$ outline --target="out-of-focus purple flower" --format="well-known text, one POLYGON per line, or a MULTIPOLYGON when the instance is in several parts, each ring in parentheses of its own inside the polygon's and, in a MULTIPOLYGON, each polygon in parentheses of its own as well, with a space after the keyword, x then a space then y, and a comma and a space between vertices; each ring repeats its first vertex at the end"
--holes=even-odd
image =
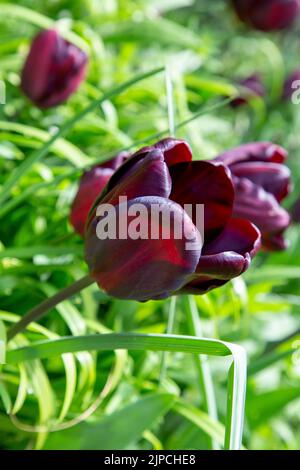
POLYGON ((96 200, 88 218, 85 235, 85 256, 91 275, 102 289, 114 297, 142 301, 165 298, 171 295, 189 292, 201 294, 224 284, 234 277, 239 276, 249 267, 251 260, 260 247, 260 231, 248 221, 232 218, 234 191, 230 173, 224 165, 201 161, 191 161, 192 157, 191 150, 186 142, 168 138, 150 147, 143 148, 132 156, 114 173, 100 197, 96 200), (118 222, 126 215, 127 219, 126 234, 99 239, 96 232, 98 224, 104 221, 98 211, 110 204, 115 207, 118 222), (146 208, 139 226, 147 226, 147 237, 134 239, 127 234, 128 226, 132 221, 129 210, 136 202, 146 208), (184 208, 185 204, 190 204, 194 209, 196 204, 204 204, 204 245, 196 226, 195 211, 189 215, 184 208), (168 217, 171 213, 170 236, 166 238, 162 236, 164 216, 168 217), (175 225, 184 222, 185 228, 180 238, 175 236, 175 225), (152 205, 158 206, 162 217, 154 220, 151 216, 152 205), (120 202, 120 196, 127 196, 127 204, 120 202), (193 241, 193 250, 187 249, 187 242, 193 241), (156 238, 151 236, 153 228, 160 235, 156 238))
POLYGON ((282 94, 283 99, 287 100, 291 99, 296 90, 299 90, 300 84, 300 69, 297 69, 287 77, 284 83, 283 92, 283 96, 282 94))
POLYGON ((294 222, 299 223, 300 223, 300 199, 298 199, 294 205, 292 213, 292 217, 294 222))
POLYGON ((70 221, 76 232, 82 236, 84 235, 84 230, 87 217, 90 210, 94 202, 104 188, 115 171, 124 161, 128 156, 128 152, 121 152, 114 158, 102 164, 96 165, 90 170, 85 172, 81 178, 78 190, 72 205, 70 216, 70 221))
POLYGON ((290 171, 284 164, 287 155, 285 150, 281 147, 269 142, 255 142, 246 144, 228 151, 220 155, 212 161, 219 163, 222 162, 229 167, 233 177, 233 181, 235 189, 235 198, 233 212, 234 216, 248 219, 256 225, 260 230, 262 234, 262 240, 264 248, 270 250, 282 250, 287 246, 283 236, 284 232, 290 223, 290 217, 287 211, 281 207, 280 203, 289 193, 291 187, 290 178, 290 171))
POLYGON ((25 95, 34 103, 41 108, 47 108, 55 106, 64 102, 75 92, 85 77, 87 65, 87 55, 81 49, 65 40, 53 29, 41 31, 34 39, 27 58, 24 65, 21 76, 21 88, 25 95))
POLYGON ((232 0, 233 6, 237 14, 242 21, 259 30, 266 31, 280 30, 290 27, 299 14, 300 10, 300 0, 232 0))
POLYGON ((230 104, 235 108, 247 104, 252 97, 263 97, 265 94, 265 89, 261 79, 258 74, 252 74, 252 75, 244 79, 239 80, 237 84, 241 87, 241 91, 240 95, 232 100, 230 104))

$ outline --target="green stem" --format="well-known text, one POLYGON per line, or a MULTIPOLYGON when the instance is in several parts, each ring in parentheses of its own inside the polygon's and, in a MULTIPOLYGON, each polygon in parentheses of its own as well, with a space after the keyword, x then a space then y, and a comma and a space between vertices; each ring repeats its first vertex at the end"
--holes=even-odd
MULTIPOLYGON (((205 410, 212 419, 217 422, 218 420, 216 401, 212 378, 207 356, 205 355, 194 356, 195 364, 199 379, 200 390, 203 394, 204 406, 205 410)), ((187 322, 190 336, 203 337, 202 327, 195 300, 193 296, 188 296, 185 300, 186 306, 187 322)), ((214 450, 220 447, 211 439, 211 445, 214 450)))
POLYGON ((46 313, 64 300, 74 295, 95 282, 89 275, 86 275, 69 286, 61 290, 53 296, 47 299, 35 307, 22 317, 20 321, 11 327, 7 335, 7 340, 9 341, 15 337, 19 333, 23 331, 30 323, 38 320, 46 314, 46 313))

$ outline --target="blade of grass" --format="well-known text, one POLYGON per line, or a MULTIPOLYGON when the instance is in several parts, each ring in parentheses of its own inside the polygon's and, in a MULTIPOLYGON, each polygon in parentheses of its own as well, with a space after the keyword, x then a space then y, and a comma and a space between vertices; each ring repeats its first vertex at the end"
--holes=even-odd
MULTIPOLYGON (((44 29, 53 28, 57 26, 56 22, 44 15, 26 7, 14 4, 5 3, 1 3, 0 16, 4 18, 9 17, 20 19, 22 21, 26 21, 39 27, 44 29)), ((87 53, 90 51, 90 47, 86 41, 75 33, 71 31, 63 31, 59 31, 63 37, 72 43, 76 45, 87 53)))
POLYGON ((246 357, 244 349, 237 345, 217 340, 174 335, 164 335, 110 334, 67 337, 52 341, 41 341, 29 346, 7 351, 7 363, 17 363, 30 360, 50 357, 68 352, 74 352, 90 350, 111 350, 118 349, 180 352, 221 356, 227 356, 231 354, 234 359, 229 373, 227 410, 228 414, 225 436, 225 449, 235 450, 240 448, 242 439, 246 382, 246 357))
MULTIPOLYGON (((176 303, 177 299, 175 295, 174 297, 171 298, 170 303, 168 315, 167 331, 166 329, 167 334, 171 334, 173 332, 174 328, 175 317, 176 309, 176 303)), ((162 355, 161 360, 160 371, 159 380, 159 384, 161 385, 165 377, 167 366, 167 354, 165 351, 162 355)))
MULTIPOLYGON (((68 160, 76 167, 81 168, 85 166, 90 164, 90 158, 85 154, 78 148, 73 144, 64 139, 58 139, 52 146, 54 152, 68 160)), ((42 142, 46 142, 52 137, 49 133, 43 130, 30 126, 22 124, 11 122, 4 121, 0 121, 0 130, 9 131, 21 134, 27 137, 36 139, 42 142)))
POLYGON ((237 450, 241 448, 243 431, 246 390, 247 376, 247 360, 245 350, 241 347, 232 343, 230 346, 233 360, 229 370, 228 383, 227 406, 227 413, 224 448, 227 450, 237 450))
MULTIPOLYGON (((213 421, 218 421, 217 408, 215 395, 212 378, 207 356, 203 355, 197 355, 199 356, 194 356, 196 369, 198 374, 199 379, 200 391, 203 396, 205 410, 213 421)), ((203 335, 202 328, 196 303, 193 296, 184 299, 185 308, 187 317, 187 322, 190 334, 197 337, 202 337, 203 335)), ((211 445, 214 449, 218 448, 215 441, 211 440, 211 445)))
POLYGON ((6 355, 6 330, 4 325, 2 321, 0 319, 0 364, 4 364, 5 363, 6 355))
POLYGON ((71 285, 60 291, 52 297, 47 299, 40 304, 35 307, 20 319, 20 321, 12 327, 8 332, 8 341, 12 339, 16 335, 25 329, 32 321, 36 321, 61 302, 66 299, 79 292, 90 285, 95 282, 88 274, 71 285))
POLYGON ((90 350, 108 350, 119 349, 136 350, 169 351, 222 356, 227 356, 231 354, 231 349, 235 346, 218 340, 197 338, 186 336, 150 334, 145 335, 141 334, 122 334, 113 334, 91 335, 72 337, 65 337, 57 340, 39 341, 30 346, 7 351, 7 363, 18 363, 24 361, 41 358, 51 357, 68 352, 74 352, 90 350))
POLYGON ((139 82, 155 75, 163 71, 163 66, 141 74, 115 87, 104 93, 100 99, 94 101, 84 109, 66 122, 39 150, 35 151, 31 154, 12 172, 11 176, 7 179, 2 188, 2 191, 0 195, 0 204, 2 204, 9 196, 11 190, 18 182, 23 175, 37 162, 46 155, 51 146, 60 138, 66 135, 69 130, 71 130, 74 125, 88 114, 93 111, 106 100, 118 95, 130 87, 139 82))

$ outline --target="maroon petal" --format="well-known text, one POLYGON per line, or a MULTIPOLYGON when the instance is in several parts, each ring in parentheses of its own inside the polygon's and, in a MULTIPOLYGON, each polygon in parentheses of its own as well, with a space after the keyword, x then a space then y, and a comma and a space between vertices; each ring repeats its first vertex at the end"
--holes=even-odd
MULTIPOLYGON (((204 204, 204 218, 205 240, 209 240, 216 236, 221 232, 231 216, 234 197, 234 190, 229 171, 221 164, 213 164, 209 162, 198 161, 187 163, 182 163, 175 165, 170 168, 170 172, 172 180, 172 190, 170 198, 181 205, 182 207, 186 204, 204 204)), ((193 216, 194 224, 196 222, 193 216)))
MULTIPOLYGON (((89 226, 86 235, 86 260, 89 266, 91 275, 97 282, 101 288, 114 297, 143 301, 167 297, 187 283, 195 271, 201 252, 201 241, 197 230, 188 216, 179 205, 167 199, 159 197, 143 197, 129 201, 128 206, 129 210, 134 204, 142 204, 146 212, 142 217, 141 226, 148 227, 148 239, 133 239, 129 237, 122 239, 118 236, 114 239, 98 240, 96 233, 96 226, 101 219, 95 218, 89 226), (158 205, 164 217, 171 213, 171 227, 184 223, 186 228, 182 237, 176 239, 175 231, 171 230, 170 239, 164 239, 162 235, 163 219, 159 220, 157 225, 159 236, 156 240, 149 236, 156 223, 150 215, 152 205, 158 205), (193 241, 193 250, 187 249, 187 243, 193 241)), ((115 207, 118 222, 128 213, 125 203, 115 207)), ((129 226, 134 219, 128 216, 129 226)))
POLYGON ((254 142, 252 143, 248 143, 232 149, 225 152, 216 157, 213 161, 221 162, 229 166, 236 163, 245 162, 249 162, 253 161, 264 162, 283 163, 287 157, 287 152, 282 147, 277 145, 270 142, 254 142))
POLYGON ((152 146, 147 146, 140 149, 129 158, 125 162, 114 175, 111 179, 108 186, 107 191, 112 190, 117 185, 133 171, 136 164, 137 164, 147 157, 149 153, 158 152, 163 156, 164 160, 168 166, 174 165, 176 162, 191 161, 192 155, 189 145, 184 141, 171 138, 167 138, 158 142, 152 146))
POLYGON ((298 0, 232 0, 232 3, 240 19, 246 23, 259 30, 268 31, 280 30, 291 26, 295 19, 299 13, 300 5, 298 0))
POLYGON ((76 91, 86 75, 87 65, 87 57, 85 53, 76 46, 63 39, 62 37, 58 36, 57 40, 55 56, 50 63, 50 67, 48 71, 49 78, 43 95, 37 102, 38 105, 43 108, 47 108, 55 106, 64 102, 76 91))
POLYGON ((113 169, 97 167, 85 173, 81 179, 78 191, 73 202, 70 215, 70 222, 78 234, 82 236, 84 235, 85 224, 90 210, 93 204, 106 185, 113 173, 113 169))
POLYGON ((273 195, 267 192, 261 187, 256 185, 246 178, 238 178, 234 178, 235 193, 236 193, 233 212, 234 216, 237 217, 246 218, 256 225, 261 230, 262 234, 275 234, 281 232, 288 227, 290 221, 290 217, 286 210, 281 207, 273 195))
POLYGON ((168 137, 156 143, 154 147, 162 151, 166 162, 168 166, 171 166, 178 163, 184 162, 188 162, 192 160, 192 152, 190 147, 188 143, 182 140, 178 140, 168 137))
POLYGON ((73 202, 70 214, 70 221, 76 232, 82 236, 84 235, 85 224, 89 213, 96 199, 102 192, 114 172, 123 162, 127 158, 128 154, 127 152, 121 152, 113 158, 101 164, 95 166, 90 170, 84 173, 80 180, 78 191, 73 202))
POLYGON ((255 184, 264 188, 268 192, 274 195, 277 201, 282 201, 289 193, 291 188, 290 177, 290 170, 284 165, 276 163, 254 162, 248 162, 244 163, 239 163, 231 165, 230 170, 236 176, 240 178, 247 178, 255 184))
POLYGON ((218 238, 212 242, 204 246, 201 257, 196 270, 197 276, 194 280, 184 287, 182 291, 202 294, 222 285, 231 279, 240 275, 247 270, 250 265, 252 259, 258 251, 260 247, 261 238, 260 233, 256 227, 246 220, 236 219, 232 219, 218 238))
POLYGON ((284 235, 284 231, 280 232, 282 233, 270 234, 263 234, 263 248, 267 251, 282 251, 288 248, 288 242, 285 240, 284 235))
MULTIPOLYGON (((226 253, 224 252, 235 252, 235 254, 239 254, 246 258, 249 255, 251 259, 257 252, 260 247, 261 236, 257 227, 247 220, 235 218, 229 222, 221 234, 216 239, 209 243, 204 245, 203 250, 203 256, 207 256, 226 253)), ((196 271, 199 272, 198 266, 196 271)))
POLYGON ((126 178, 122 179, 116 187, 103 198, 103 203, 117 204, 119 196, 125 196, 129 199, 133 199, 142 196, 158 196, 167 198, 170 194, 171 190, 171 181, 168 169, 161 152, 157 150, 154 150, 147 153, 147 156, 135 164, 126 174, 126 178))
POLYGON ((45 90, 45 84, 48 80, 48 76, 51 59, 55 51, 58 34, 55 30, 46 30, 38 34, 33 41, 27 58, 22 71, 21 82, 21 87, 23 91, 28 97, 34 101, 40 99, 45 90))
MULTIPOLYGON (((135 165, 131 166, 124 176, 119 178, 119 182, 109 191, 102 194, 95 202, 90 215, 90 221, 94 216, 96 208, 99 204, 108 203, 114 205, 118 205, 120 197, 127 197, 128 200, 144 196, 159 196, 165 198, 169 197, 171 190, 171 181, 169 171, 162 154, 160 150, 156 150, 149 151, 145 157, 137 161, 135 165)), ((120 168, 121 171, 127 165, 128 159, 120 168)), ((112 181, 110 180, 106 189, 110 187, 112 181)), ((117 174, 115 173, 111 179, 117 174)))
POLYGON ((118 169, 130 156, 129 152, 125 151, 121 151, 123 152, 118 153, 115 157, 100 164, 99 166, 100 166, 103 168, 108 168, 114 170, 118 169))
POLYGON ((23 68, 21 82, 21 87, 24 93, 37 105, 42 108, 46 108, 57 105, 63 102, 73 93, 74 93, 86 75, 87 57, 83 51, 63 38, 54 30, 47 30, 40 32, 33 41, 30 51, 23 68))

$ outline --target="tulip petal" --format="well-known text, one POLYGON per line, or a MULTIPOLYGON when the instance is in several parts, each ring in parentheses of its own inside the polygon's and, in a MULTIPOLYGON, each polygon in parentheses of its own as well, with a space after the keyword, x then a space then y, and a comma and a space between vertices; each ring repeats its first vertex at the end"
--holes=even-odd
POLYGON ((51 29, 40 32, 33 41, 22 72, 21 87, 24 93, 37 105, 42 108, 46 108, 57 105, 65 101, 71 94, 75 92, 79 85, 85 77, 87 61, 87 56, 81 49, 65 40, 54 30, 51 29))
POLYGON ((275 234, 281 232, 289 226, 290 222, 290 217, 286 210, 281 207, 273 195, 267 192, 261 187, 256 185, 246 178, 238 178, 234 177, 234 182, 236 194, 233 211, 234 216, 237 217, 246 218, 256 225, 261 230, 262 234, 275 234))
POLYGON ((192 160, 192 152, 190 147, 188 143, 183 140, 179 140, 168 137, 156 143, 154 147, 162 151, 166 162, 168 166, 171 166, 178 163, 184 162, 188 162, 192 160))
POLYGON ((298 0, 264 0, 266 1, 258 0, 232 0, 232 3, 240 19, 246 23, 250 24, 255 28, 262 31, 270 31, 283 29, 289 27, 293 22, 299 12, 300 6, 298 0))
POLYGON ((86 74, 87 58, 86 54, 76 46, 64 40, 62 37, 58 36, 57 40, 55 60, 50 63, 50 67, 47 74, 53 79, 48 81, 43 96, 41 96, 37 102, 38 105, 43 108, 48 108, 59 104, 67 100, 67 98, 75 92, 84 79, 86 74))
POLYGON ((185 292, 202 294, 222 285, 223 285, 231 279, 240 275, 248 269, 252 259, 259 250, 261 242, 261 238, 260 233, 256 227, 247 220, 235 219, 231 219, 223 232, 217 239, 210 243, 204 245, 201 257, 196 270, 197 277, 183 288, 181 292, 185 292))
POLYGON ((115 172, 108 185, 108 190, 112 185, 112 189, 104 194, 96 201, 93 210, 100 203, 109 203, 115 205, 119 203, 119 197, 126 196, 128 200, 143 196, 158 196, 167 198, 170 194, 171 190, 171 181, 169 171, 162 154, 160 150, 151 150, 144 158, 136 160, 135 164, 128 167, 128 160, 115 172), (111 184, 111 180, 117 175, 118 180, 118 184, 111 184), (125 165, 128 170, 124 175, 121 175, 125 165))
POLYGON ((79 188, 72 205, 70 216, 70 222, 78 234, 82 236, 84 235, 85 224, 90 210, 93 204, 106 185, 113 173, 113 170, 109 168, 96 167, 82 175, 79 188))
MULTIPOLYGON (((216 236, 221 232, 231 216, 234 197, 234 190, 229 171, 221 164, 213 164, 209 162, 198 161, 187 163, 182 163, 175 165, 170 168, 170 172, 172 180, 172 190, 170 198, 181 205, 182 207, 186 204, 204 204, 204 219, 205 239, 209 240, 216 236)), ((194 224, 196 222, 193 216, 194 224)))
MULTIPOLYGON (((179 205, 167 199, 159 197, 141 197, 128 202, 128 208, 124 203, 115 207, 118 222, 122 219, 135 204, 142 204, 147 214, 143 213, 141 224, 144 228, 146 223, 148 239, 133 239, 129 237, 121 240, 119 236, 99 240, 96 233, 96 227, 100 219, 96 217, 89 226, 86 235, 86 260, 89 266, 91 275, 103 290, 112 296, 124 299, 132 299, 140 301, 167 297, 187 283, 195 271, 201 252, 201 240, 197 230, 188 216, 179 205), (171 229, 169 239, 164 239, 162 235, 163 225, 163 218, 157 221, 150 217, 152 204, 157 206, 164 217, 171 215, 171 229), (173 228, 184 223, 185 229, 182 237, 176 239, 176 230, 173 228), (158 229, 159 236, 157 239, 150 237, 152 228, 158 229), (194 241, 192 250, 187 248, 187 243, 194 241)), ((128 216, 128 231, 134 218, 128 216)))
POLYGON ((255 161, 261 162, 265 162, 282 163, 286 160, 287 156, 287 152, 281 146, 274 144, 270 142, 251 142, 229 150, 217 156, 214 161, 223 163, 228 166, 235 163, 255 161))
POLYGON ((21 87, 24 93, 34 101, 39 100, 43 94, 45 89, 45 84, 48 80, 49 69, 53 54, 55 50, 58 36, 58 33, 54 30, 45 30, 38 34, 33 41, 27 58, 22 72, 21 83, 21 87))
POLYGON ((254 162, 247 162, 245 163, 238 163, 231 165, 230 170, 236 176, 240 178, 247 178, 258 186, 263 187, 265 191, 274 195, 276 199, 280 202, 289 194, 291 188, 290 177, 291 177, 290 170, 284 165, 276 163, 254 162))

